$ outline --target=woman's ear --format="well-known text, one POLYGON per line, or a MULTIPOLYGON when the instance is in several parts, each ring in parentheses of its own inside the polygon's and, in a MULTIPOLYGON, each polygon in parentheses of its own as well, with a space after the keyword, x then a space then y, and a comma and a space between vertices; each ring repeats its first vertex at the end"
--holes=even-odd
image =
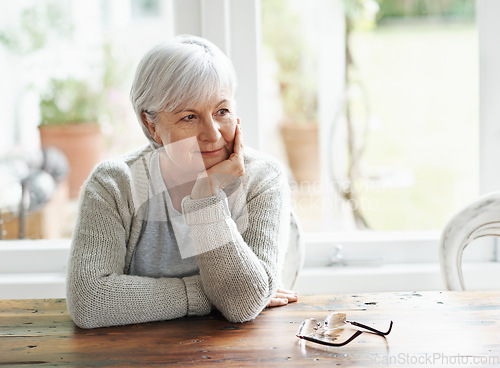
POLYGON ((142 112, 141 116, 143 123, 148 129, 151 135, 156 142, 161 145, 162 143, 162 141, 158 134, 154 123, 148 120, 146 112, 142 112))

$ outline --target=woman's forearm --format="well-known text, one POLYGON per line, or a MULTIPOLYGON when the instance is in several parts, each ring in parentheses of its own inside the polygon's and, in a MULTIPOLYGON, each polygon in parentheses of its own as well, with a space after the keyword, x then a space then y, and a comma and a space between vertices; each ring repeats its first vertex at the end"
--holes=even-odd
POLYGON ((139 276, 112 274, 99 277, 83 277, 76 273, 72 276, 71 272, 68 280, 67 297, 68 309, 73 320, 80 328, 93 328, 117 325, 122 325, 172 319, 190 315, 201 315, 208 314, 211 309, 211 305, 201 286, 201 281, 198 275, 181 279, 171 278, 151 278, 139 276))
POLYGON ((279 269, 279 261, 282 254, 282 241, 283 221, 289 217, 283 216, 289 209, 281 199, 281 192, 278 186, 273 186, 264 191, 248 203, 245 213, 247 225, 244 229, 239 229, 235 221, 230 215, 227 201, 223 195, 218 195, 218 200, 212 199, 212 203, 187 200, 184 204, 186 220, 191 226, 204 290, 211 301, 224 315, 229 321, 242 322, 255 318, 268 303, 277 286, 279 269))

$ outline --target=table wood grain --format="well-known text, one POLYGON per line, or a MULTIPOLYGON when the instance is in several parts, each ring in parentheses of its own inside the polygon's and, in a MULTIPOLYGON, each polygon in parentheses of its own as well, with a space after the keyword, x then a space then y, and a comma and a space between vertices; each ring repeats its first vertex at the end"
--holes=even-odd
POLYGON ((190 317, 169 321, 86 330, 76 327, 67 313, 65 299, 36 300, 0 300, 0 366, 17 367, 35 366, 40 367, 68 366, 91 367, 163 367, 168 365, 187 366, 210 366, 215 365, 276 367, 289 366, 432 366, 500 366, 500 292, 408 292, 404 293, 377 293, 371 294, 302 296, 299 302, 283 307, 266 309, 253 321, 241 324, 230 323, 217 313, 204 317, 190 317), (386 338, 365 332, 351 343, 343 347, 332 347, 319 345, 298 339, 295 335, 301 322, 310 316, 321 320, 331 311, 347 313, 348 318, 383 330, 393 321, 393 330, 386 338))

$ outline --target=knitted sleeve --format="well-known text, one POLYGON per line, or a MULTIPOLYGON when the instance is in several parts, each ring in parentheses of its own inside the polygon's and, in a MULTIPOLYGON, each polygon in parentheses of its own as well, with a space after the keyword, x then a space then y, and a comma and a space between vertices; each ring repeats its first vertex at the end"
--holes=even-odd
POLYGON ((210 313, 211 305, 202 288, 200 275, 183 278, 150 278, 125 274, 127 247, 132 238, 137 235, 132 233, 133 207, 130 191, 130 178, 125 175, 126 167, 119 169, 110 164, 101 164, 93 173, 82 190, 79 213, 73 237, 68 270, 67 287, 67 300, 69 313, 76 324, 83 328, 93 328, 106 326, 139 323, 151 321, 172 319, 188 315, 201 315, 210 313))
POLYGON ((237 227, 241 219, 231 212, 224 192, 206 199, 196 200, 186 197, 182 203, 184 215, 187 223, 191 226, 197 255, 203 289, 212 303, 230 322, 242 322, 254 319, 268 303, 275 292, 279 281, 280 268, 285 246, 284 239, 288 238, 290 208, 289 203, 289 193, 285 174, 275 167, 262 170, 246 170, 249 179, 246 197, 246 227, 241 234, 237 227))

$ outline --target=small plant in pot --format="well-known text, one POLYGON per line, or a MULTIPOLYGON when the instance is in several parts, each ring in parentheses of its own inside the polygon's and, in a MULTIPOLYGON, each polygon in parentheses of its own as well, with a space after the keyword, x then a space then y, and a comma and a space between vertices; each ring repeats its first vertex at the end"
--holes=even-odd
POLYGON ((73 78, 65 79, 52 79, 49 84, 48 89, 42 94, 39 106, 41 121, 39 127, 42 147, 55 147, 64 153, 68 161, 70 169, 68 177, 69 194, 70 198, 77 198, 81 187, 95 165, 101 158, 103 150, 103 140, 98 120, 101 109, 101 93, 93 91, 87 82, 73 78))
POLYGON ((316 87, 312 85, 311 81, 305 78, 303 73, 298 72, 292 76, 287 81, 288 85, 281 84, 281 91, 285 114, 285 117, 280 127, 287 154, 288 161, 295 178, 297 182, 306 182, 313 183, 319 181, 319 140, 317 118, 317 92, 316 87))
POLYGON ((46 126, 89 123, 97 124, 100 110, 100 95, 92 90, 88 84, 84 81, 69 77, 65 79, 54 79, 50 80, 49 87, 41 97, 40 106, 41 122, 40 126, 46 126))

